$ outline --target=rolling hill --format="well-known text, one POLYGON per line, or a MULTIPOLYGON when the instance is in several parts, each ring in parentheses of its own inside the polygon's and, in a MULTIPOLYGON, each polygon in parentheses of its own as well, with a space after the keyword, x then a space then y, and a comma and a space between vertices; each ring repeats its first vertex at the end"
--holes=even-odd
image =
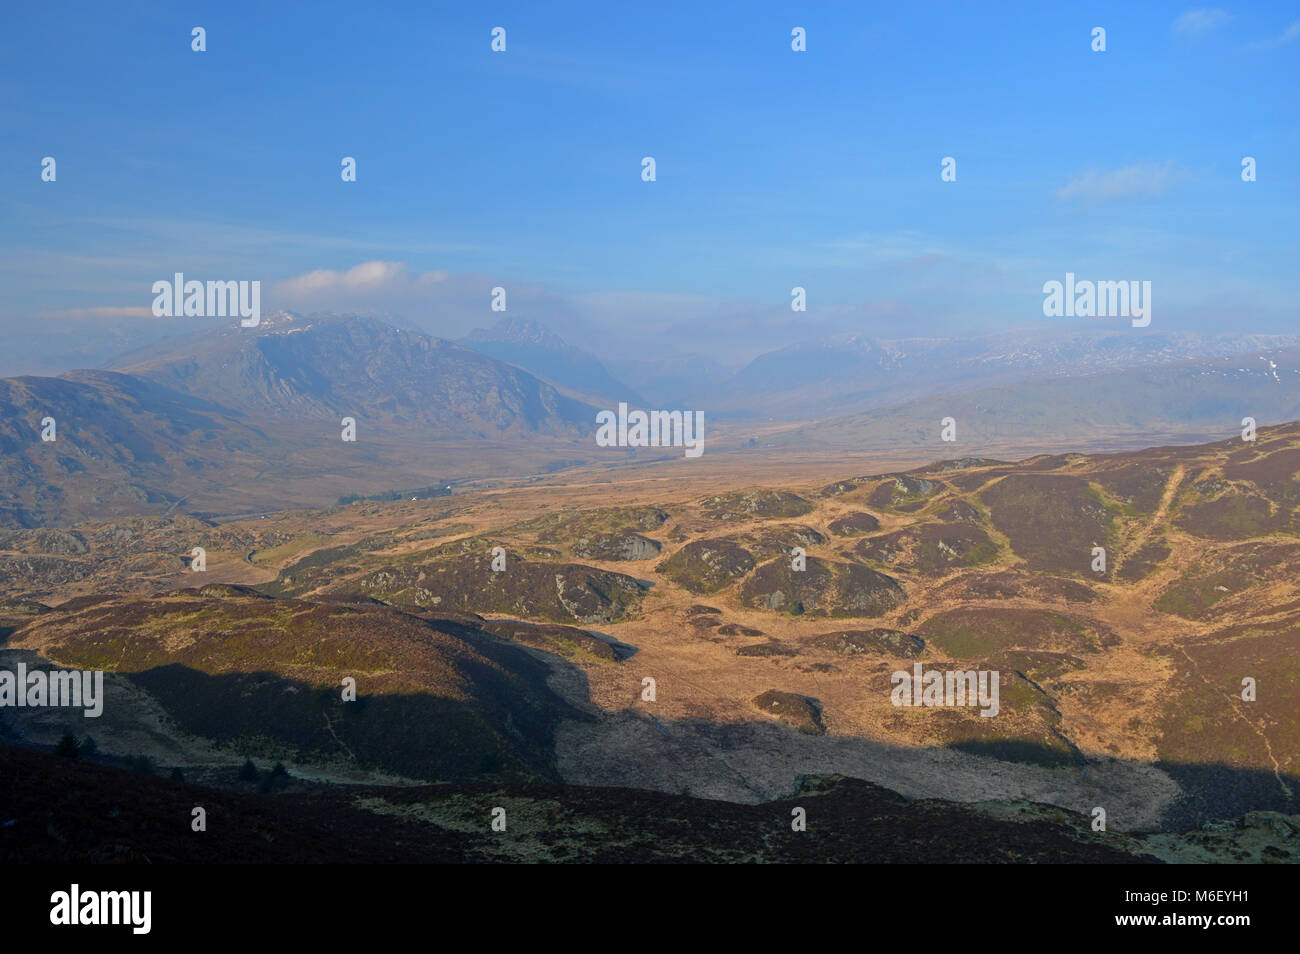
MULTIPOLYGON (((795 487, 627 483, 601 491, 617 505, 564 505, 566 491, 529 485, 420 501, 379 502, 212 526, 188 518, 9 532, 0 538, 0 563, 11 599, 0 610, 10 652, 109 670, 124 701, 119 721, 96 730, 105 758, 140 754, 219 780, 243 756, 278 752, 298 775, 336 777, 332 728, 356 757, 354 781, 473 774, 456 737, 495 739, 471 749, 512 753, 483 771, 544 771, 567 784, 613 786, 758 804, 789 793, 800 775, 855 776, 907 796, 966 802, 1030 800, 1085 814, 1105 806, 1113 831, 1179 831, 1225 817, 1300 809, 1300 699, 1294 677, 1300 623, 1300 424, 1261 429, 1256 439, 1108 454, 1063 454, 1010 462, 973 457, 795 487), (891 673, 916 666, 1000 673, 1001 703, 993 719, 971 708, 899 708, 891 702, 891 673), (350 671, 368 673, 380 722, 337 722, 325 690, 350 671), (181 557, 198 538, 209 547, 207 579, 257 583, 256 590, 195 584, 181 557), (187 734, 147 742, 157 711, 187 734), (435 742, 405 741, 406 725, 449 727, 435 742), (235 719, 221 714, 236 698, 251 700, 235 719), (1241 696, 1245 679, 1258 687, 1257 701, 1241 696), (793 548, 805 550, 806 568, 793 568, 793 548), (656 698, 643 697, 646 677, 658 683, 656 698)), ((21 727, 28 742, 53 746, 66 723, 50 718, 21 727)))

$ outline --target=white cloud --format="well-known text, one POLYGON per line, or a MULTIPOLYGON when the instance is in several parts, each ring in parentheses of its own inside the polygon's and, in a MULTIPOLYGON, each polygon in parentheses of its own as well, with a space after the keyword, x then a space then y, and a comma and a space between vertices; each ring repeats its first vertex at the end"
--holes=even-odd
POLYGON ((264 286, 264 308, 280 308, 301 313, 326 312, 342 314, 355 313, 386 317, 442 337, 458 337, 477 327, 489 327, 504 316, 545 319, 564 309, 557 307, 558 295, 535 283, 435 269, 416 271, 403 261, 370 260, 344 270, 318 269, 264 286), (507 289, 507 315, 491 311, 492 289, 497 286, 507 289))
POLYGON ((1173 29, 1175 33, 1194 35, 1202 34, 1222 26, 1231 20, 1231 15, 1222 9, 1205 7, 1188 10, 1176 18, 1173 24, 1173 29))
POLYGON ((1116 199, 1161 196, 1186 176, 1171 160, 1161 163, 1140 163, 1109 171, 1089 170, 1077 175, 1066 185, 1054 193, 1057 198, 1064 200, 1081 200, 1088 203, 1097 203, 1116 199))
POLYGON ((367 261, 344 271, 318 269, 276 284, 276 292, 291 300, 328 293, 353 292, 390 292, 421 287, 431 287, 449 278, 449 273, 442 271, 411 273, 403 262, 367 261))

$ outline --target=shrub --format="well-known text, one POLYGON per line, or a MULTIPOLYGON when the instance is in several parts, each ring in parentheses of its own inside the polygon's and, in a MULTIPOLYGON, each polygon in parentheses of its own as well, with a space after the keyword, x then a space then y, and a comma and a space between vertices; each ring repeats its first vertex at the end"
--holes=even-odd
POLYGON ((56 754, 65 757, 74 759, 79 758, 80 748, 74 735, 69 731, 65 731, 59 741, 55 750, 56 754))
POLYGON ((148 756, 140 755, 132 756, 127 759, 127 766, 129 770, 148 775, 154 775, 154 768, 151 760, 148 756))

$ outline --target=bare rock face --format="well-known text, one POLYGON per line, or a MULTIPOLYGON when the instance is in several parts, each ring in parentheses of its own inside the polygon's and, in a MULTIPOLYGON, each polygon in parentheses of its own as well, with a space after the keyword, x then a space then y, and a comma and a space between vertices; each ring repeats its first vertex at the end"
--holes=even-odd
POLYGON ((573 554, 579 558, 615 561, 628 561, 650 559, 658 556, 662 549, 660 544, 652 538, 627 530, 613 533, 601 534, 580 539, 573 547, 573 554))

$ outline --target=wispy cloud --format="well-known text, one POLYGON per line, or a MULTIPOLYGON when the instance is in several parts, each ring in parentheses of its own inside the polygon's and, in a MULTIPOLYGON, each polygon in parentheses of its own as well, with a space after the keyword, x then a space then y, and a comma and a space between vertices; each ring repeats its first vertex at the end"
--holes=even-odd
POLYGON ((1232 19, 1230 14, 1223 10, 1216 8, 1203 7, 1191 9, 1181 14, 1174 20, 1173 29, 1175 33, 1187 35, 1200 35, 1221 27, 1232 19))
POLYGON ((1172 159, 1161 163, 1139 163, 1112 170, 1088 170, 1075 176, 1072 180, 1053 194, 1060 200, 1076 200, 1093 204, 1117 199, 1162 196, 1173 186, 1186 177, 1186 173, 1178 168, 1172 159))
POLYGON ((41 312, 39 316, 47 318, 70 319, 109 318, 117 317, 140 318, 154 318, 150 307, 97 306, 41 312))
POLYGON ((953 257, 953 252, 941 246, 929 237, 914 231, 902 231, 891 233, 862 233, 821 243, 816 247, 812 261, 826 267, 878 267, 891 268, 939 264, 953 257))
POLYGON ((1300 19, 1289 24, 1283 32, 1276 36, 1251 44, 1253 49, 1273 49, 1291 43, 1300 37, 1300 19))

